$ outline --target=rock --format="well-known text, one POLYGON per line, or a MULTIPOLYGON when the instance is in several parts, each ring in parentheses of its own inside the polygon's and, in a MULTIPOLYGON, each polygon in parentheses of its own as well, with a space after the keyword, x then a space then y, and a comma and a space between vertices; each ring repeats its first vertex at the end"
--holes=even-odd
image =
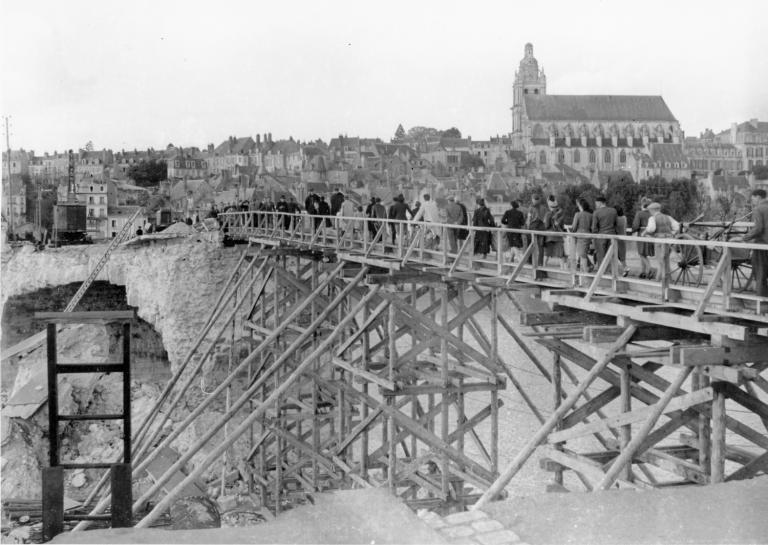
POLYGON ((190 496, 177 500, 171 507, 172 530, 217 528, 221 528, 221 517, 215 502, 204 496, 190 496))
POLYGON ((70 485, 76 488, 80 488, 85 485, 87 480, 85 475, 82 473, 78 473, 73 476, 70 485))
POLYGON ((217 498, 217 502, 219 507, 219 511, 222 513, 229 511, 238 507, 238 501, 236 496, 232 495, 225 495, 217 498))

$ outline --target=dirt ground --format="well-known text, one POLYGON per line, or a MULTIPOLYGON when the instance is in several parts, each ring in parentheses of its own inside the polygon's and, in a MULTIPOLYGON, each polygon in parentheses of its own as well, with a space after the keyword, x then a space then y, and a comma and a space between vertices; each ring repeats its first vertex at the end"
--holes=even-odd
POLYGON ((367 489, 342 491, 315 495, 315 504, 299 507, 281 515, 278 519, 257 526, 206 530, 185 530, 177 531, 152 529, 140 530, 133 529, 101 530, 61 534, 50 543, 91 544, 144 543, 161 543, 165 544, 186 543, 312 543, 357 544, 367 543, 434 544, 447 543, 442 537, 418 518, 403 502, 393 497, 384 489, 367 489))
POLYGON ((522 540, 535 545, 554 544, 566 545, 639 544, 719 544, 768 543, 768 476, 755 479, 702 487, 690 486, 648 491, 617 490, 594 493, 555 493, 516 498, 491 504, 484 511, 507 527, 513 528, 522 540))

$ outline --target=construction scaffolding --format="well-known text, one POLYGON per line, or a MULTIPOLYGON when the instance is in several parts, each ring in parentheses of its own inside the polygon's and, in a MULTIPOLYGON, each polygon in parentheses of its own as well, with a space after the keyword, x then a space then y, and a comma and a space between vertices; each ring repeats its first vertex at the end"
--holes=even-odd
MULTIPOLYGON (((691 311, 662 299, 655 305, 611 274, 612 250, 588 286, 580 290, 538 273, 535 236, 519 263, 473 263, 472 257, 440 249, 424 249, 424 229, 409 239, 394 221, 400 244, 391 249, 381 242, 388 226, 384 220, 376 235, 355 248, 344 235, 304 229, 298 218, 290 224, 268 214, 242 213, 228 227, 229 236, 250 240, 202 331, 149 414, 133 435, 133 476, 139 476, 207 411, 217 415, 192 446, 162 472, 132 507, 140 528, 151 524, 207 472, 221 464, 221 488, 232 472, 273 514, 317 491, 355 487, 386 487, 412 506, 448 510, 481 507, 504 494, 505 487, 534 454, 558 485, 598 492, 613 487, 649 488, 679 484, 705 484, 749 478, 768 468, 768 405, 762 399, 768 391, 762 355, 768 347, 760 316, 704 314, 712 303, 729 305, 728 294, 705 287, 705 301, 691 311), (511 388, 541 425, 507 466, 499 467, 499 437, 515 430, 500 426, 501 391, 511 388), (208 382, 213 354, 227 354, 226 373, 204 390, 205 398, 181 418, 170 418, 200 381, 208 382), (519 324, 498 309, 531 296, 551 304, 545 312, 519 308, 519 324), (531 373, 548 383, 551 394, 545 400, 525 389, 520 372, 531 373), (541 358, 542 348, 551 355, 548 363, 541 358), (194 457, 194 469, 182 473, 194 457)), ((104 495, 94 514, 107 507, 106 476, 91 496, 104 495)), ((765 301, 743 295, 760 312, 765 301)))

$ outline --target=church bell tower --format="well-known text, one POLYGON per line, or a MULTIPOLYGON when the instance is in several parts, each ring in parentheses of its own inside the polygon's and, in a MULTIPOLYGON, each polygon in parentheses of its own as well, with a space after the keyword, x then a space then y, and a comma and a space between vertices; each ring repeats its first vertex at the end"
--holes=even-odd
POLYGON ((546 95, 546 78, 543 69, 539 70, 538 62, 533 54, 533 47, 532 43, 526 43, 524 57, 520 62, 519 67, 516 73, 513 88, 512 125, 512 143, 514 149, 523 149, 523 125, 522 121, 525 108, 524 99, 525 95, 546 95))

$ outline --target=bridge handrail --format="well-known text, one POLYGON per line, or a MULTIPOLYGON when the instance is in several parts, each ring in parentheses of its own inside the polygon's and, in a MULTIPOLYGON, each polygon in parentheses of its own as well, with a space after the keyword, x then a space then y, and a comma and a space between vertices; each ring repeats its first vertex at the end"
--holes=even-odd
POLYGON ((466 229, 470 231, 512 233, 528 235, 572 237, 576 239, 583 238, 594 240, 619 240, 627 242, 652 242, 656 244, 680 246, 705 246, 709 248, 752 250, 768 250, 768 245, 750 242, 723 241, 692 238, 688 239, 671 237, 667 238, 659 238, 651 236, 602 234, 598 233, 585 233, 565 231, 555 231, 524 229, 515 229, 504 227, 479 227, 468 224, 464 225, 433 222, 376 218, 349 216, 312 215, 305 212, 299 213, 290 213, 267 211, 241 211, 237 212, 223 212, 218 215, 220 221, 228 222, 229 218, 243 217, 249 215, 262 215, 275 218, 283 218, 287 216, 297 218, 319 218, 347 222, 368 222, 385 223, 389 225, 404 225, 414 227, 426 225, 430 227, 441 229, 466 229))

